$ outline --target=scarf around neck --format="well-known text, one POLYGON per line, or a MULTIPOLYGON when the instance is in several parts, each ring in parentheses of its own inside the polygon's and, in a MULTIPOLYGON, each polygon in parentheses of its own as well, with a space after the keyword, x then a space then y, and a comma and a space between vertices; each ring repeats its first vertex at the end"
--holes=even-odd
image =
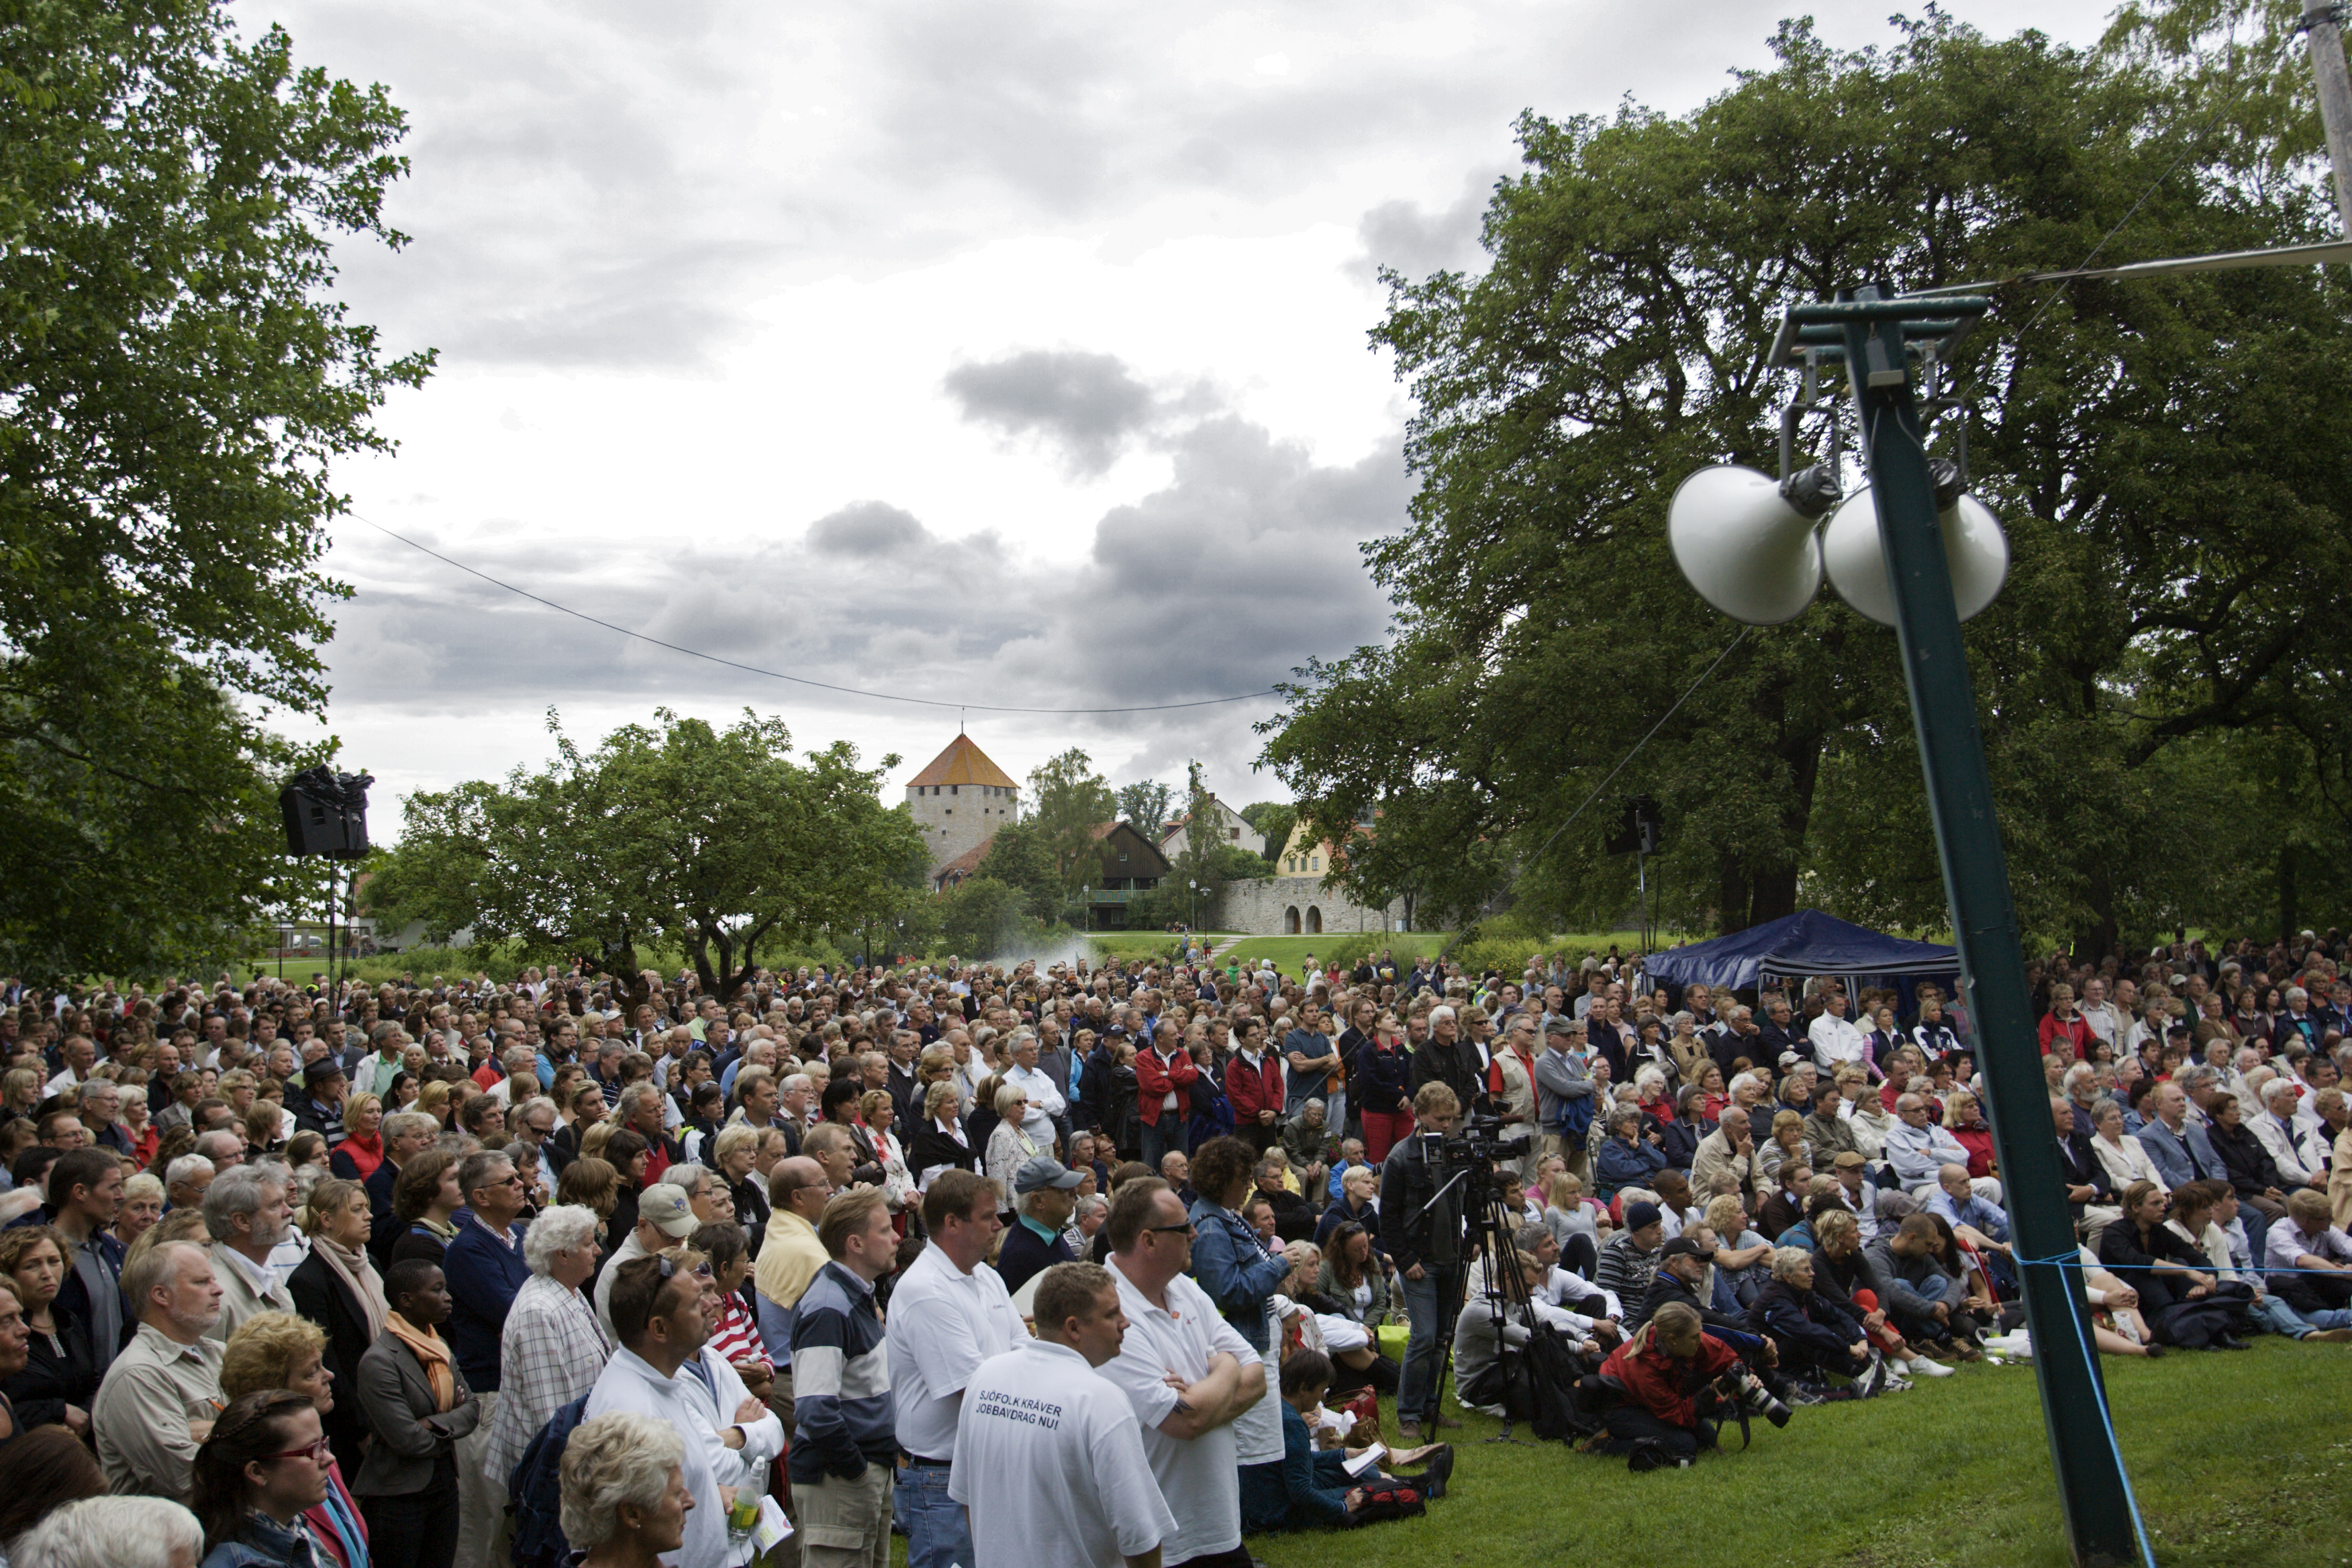
POLYGON ((456 1403, 455 1375, 447 1346, 434 1329, 414 1326, 396 1310, 387 1313, 386 1331, 410 1348, 423 1366, 436 1403, 436 1413, 448 1413, 456 1403))
POLYGON ((383 1291, 382 1280, 371 1259, 362 1252, 344 1247, 322 1233, 312 1238, 312 1249, 358 1299, 367 1324, 370 1343, 385 1331, 390 1309, 383 1291))

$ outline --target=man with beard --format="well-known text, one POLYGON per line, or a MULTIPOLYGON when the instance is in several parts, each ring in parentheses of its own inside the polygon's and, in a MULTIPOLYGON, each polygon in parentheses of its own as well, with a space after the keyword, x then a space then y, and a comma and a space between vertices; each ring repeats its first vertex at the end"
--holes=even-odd
POLYGON ((225 1342, 240 1323, 264 1310, 296 1311, 284 1281, 269 1265, 270 1253, 289 1235, 293 1209, 289 1195, 290 1173, 277 1163, 250 1163, 222 1171, 206 1191, 202 1210, 221 1300, 220 1310, 207 1335, 225 1342))

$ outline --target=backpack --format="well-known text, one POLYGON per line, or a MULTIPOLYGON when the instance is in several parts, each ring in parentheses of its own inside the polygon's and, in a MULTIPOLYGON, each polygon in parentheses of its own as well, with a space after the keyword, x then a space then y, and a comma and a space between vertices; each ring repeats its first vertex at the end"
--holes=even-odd
POLYGON ((510 1474, 508 1490, 513 1533, 512 1551, 515 1568, 560 1568, 571 1556, 571 1547, 561 1528, 561 1463, 571 1435, 583 1419, 587 1395, 561 1406, 533 1437, 510 1474))

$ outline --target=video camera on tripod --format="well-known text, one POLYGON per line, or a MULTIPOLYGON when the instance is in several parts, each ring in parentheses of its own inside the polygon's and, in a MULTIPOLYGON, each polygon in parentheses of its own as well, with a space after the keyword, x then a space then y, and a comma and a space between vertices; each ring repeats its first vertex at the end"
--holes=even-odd
POLYGON ((1452 1133, 1423 1132, 1415 1134, 1423 1162, 1441 1188, 1461 1179, 1465 1189, 1465 1210, 1475 1214, 1484 1194, 1494 1186, 1496 1163, 1522 1157, 1531 1147, 1532 1131, 1519 1126, 1507 1133, 1498 1115, 1475 1113, 1465 1117, 1452 1133))

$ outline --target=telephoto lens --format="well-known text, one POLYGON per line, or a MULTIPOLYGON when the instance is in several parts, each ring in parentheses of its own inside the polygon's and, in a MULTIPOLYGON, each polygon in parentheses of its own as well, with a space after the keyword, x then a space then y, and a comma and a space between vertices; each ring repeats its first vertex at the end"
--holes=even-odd
POLYGON ((1787 1405, 1772 1394, 1751 1373, 1746 1377, 1742 1395, 1743 1406, 1751 1414, 1763 1415, 1776 1427, 1785 1427, 1790 1418, 1790 1410, 1787 1405))

